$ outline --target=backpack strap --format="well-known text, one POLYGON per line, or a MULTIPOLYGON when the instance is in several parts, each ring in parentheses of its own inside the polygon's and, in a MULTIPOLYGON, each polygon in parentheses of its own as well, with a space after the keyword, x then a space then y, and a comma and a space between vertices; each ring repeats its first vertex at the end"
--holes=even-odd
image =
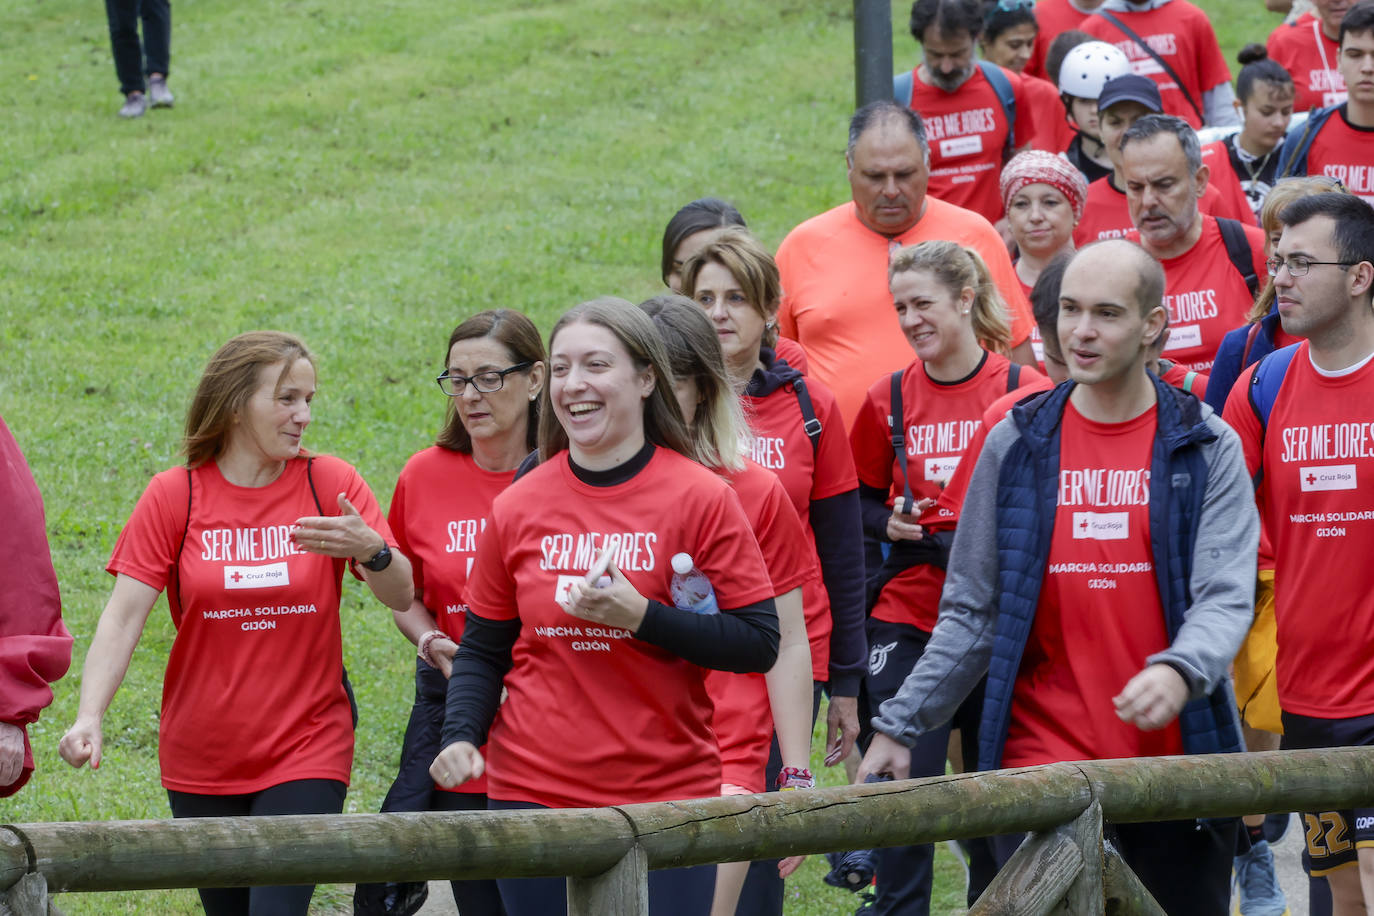
POLYGON ((1256 363, 1247 393, 1250 405, 1260 425, 1260 438, 1259 449, 1261 460, 1253 477, 1254 486, 1258 489, 1263 477, 1263 464, 1262 459, 1268 420, 1290 365, 1299 345, 1293 344, 1270 353, 1256 363))
POLYGON ((1280 152, 1279 163, 1276 178, 1306 176, 1308 169, 1308 153, 1312 144, 1321 128, 1339 106, 1314 109, 1310 112, 1301 132, 1290 132, 1285 138, 1280 152))
POLYGON ((904 438, 905 425, 904 420, 904 409, 901 390, 903 370, 897 370, 891 374, 890 384, 891 388, 891 402, 889 418, 889 429, 892 446, 903 477, 903 512, 908 515, 914 509, 915 502, 911 487, 904 438))
POLYGON ((912 102, 914 86, 914 70, 908 70, 893 76, 893 93, 894 101, 906 108, 910 109, 912 102))
POLYGON ((1252 300, 1256 297, 1259 287, 1259 279, 1254 268, 1254 254, 1242 225, 1239 221, 1224 217, 1216 217, 1217 222, 1229 259, 1246 284, 1252 300))
POLYGON ((1017 113, 1017 104, 1015 92, 1011 82, 1002 68, 990 61, 979 59, 977 62, 985 77, 997 95, 1008 124, 1007 138, 1004 147, 1004 159, 1009 159, 1016 146, 1015 129, 1017 113))
POLYGON ((1249 358, 1253 345, 1259 334, 1261 329, 1261 322, 1255 321, 1248 330, 1240 364, 1242 370, 1250 364, 1249 358))
POLYGON ((179 612, 184 610, 181 592, 180 562, 188 532, 191 518, 193 486, 192 481, 192 471, 191 467, 186 467, 186 514, 180 537, 171 568, 172 580, 171 587, 175 589, 178 609, 179 612))
POLYGON ((1202 109, 1175 70, 1139 35, 1114 14, 1107 10, 1097 9, 1094 14, 1106 19, 1127 37, 1133 41, 1155 61, 1175 83, 1195 113, 1200 124, 1206 123, 1202 109))
POLYGON ((1020 387, 1020 383, 1021 365, 1012 361, 1009 365, 1006 392, 1009 393, 1020 387))
POLYGON ((307 457, 307 480, 318 514, 322 516, 326 514, 323 509, 322 504, 317 491, 313 475, 313 469, 314 455, 307 457))
POLYGON ((798 376, 791 383, 794 392, 802 415, 804 429, 811 442, 813 450, 813 455, 819 451, 819 442, 823 427, 815 413, 814 406, 802 377, 798 376))

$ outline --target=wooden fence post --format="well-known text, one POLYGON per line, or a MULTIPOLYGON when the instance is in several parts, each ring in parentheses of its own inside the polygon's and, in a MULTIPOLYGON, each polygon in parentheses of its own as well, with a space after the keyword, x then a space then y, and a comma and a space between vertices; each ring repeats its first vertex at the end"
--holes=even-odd
POLYGON ((1087 810, 1074 821, 1062 828, 1074 841, 1082 856, 1083 866, 1064 896, 1064 911, 1075 916, 1103 916, 1105 911, 1104 874, 1105 857, 1101 806, 1095 801, 1087 810))
POLYGON ((1102 823, 1100 806, 1094 803, 1073 821, 1049 831, 1030 833, 969 912, 969 916, 1048 916, 1053 913, 1068 913, 1074 916, 1100 916, 1104 913, 1102 823))
POLYGON ((1126 916, 1167 916, 1164 910, 1113 846, 1108 841, 1104 846, 1104 861, 1103 874, 1104 890, 1107 900, 1112 903, 1112 912, 1126 916))
POLYGON ((24 876, 0 897, 0 916, 61 916, 60 911, 50 903, 46 881, 40 873, 29 873, 24 876))
POLYGON ((648 916, 647 855, 641 845, 635 844, 616 864, 601 874, 584 878, 572 877, 567 879, 568 916, 648 916))

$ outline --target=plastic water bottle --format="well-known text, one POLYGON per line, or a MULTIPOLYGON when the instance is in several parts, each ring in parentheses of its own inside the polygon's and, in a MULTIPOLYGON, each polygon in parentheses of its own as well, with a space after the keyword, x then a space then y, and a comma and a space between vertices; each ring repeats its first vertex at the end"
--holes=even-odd
POLYGON ((718 613, 719 609, 713 587, 705 574, 695 566, 693 559, 688 553, 677 553, 671 557, 670 563, 674 572, 670 582, 670 593, 677 608, 700 614, 711 614, 718 613))

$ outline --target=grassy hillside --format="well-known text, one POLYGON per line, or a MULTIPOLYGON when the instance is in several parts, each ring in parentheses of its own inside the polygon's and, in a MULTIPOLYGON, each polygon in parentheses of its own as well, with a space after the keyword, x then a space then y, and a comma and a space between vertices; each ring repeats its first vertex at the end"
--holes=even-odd
MULTIPOLYGON (((72 772, 56 757, 56 742, 74 715, 82 660, 111 581, 102 569, 120 527, 151 474, 176 463, 179 428, 196 375, 213 349, 234 333, 267 326, 300 333, 320 356, 320 388, 308 445, 355 462, 385 502, 406 456, 430 442, 445 405, 433 383, 449 329, 475 310, 501 305, 526 310, 543 326, 581 299, 612 292, 636 300, 659 290, 656 246, 665 221, 681 203, 709 193, 731 198, 770 246, 798 221, 845 198, 842 134, 853 100, 850 4, 836 0, 674 0, 384 0, 366 5, 304 0, 179 0, 174 5, 173 74, 177 108, 123 123, 101 6, 88 0, 15 0, 0 6, 0 111, 8 127, 0 138, 0 410, 24 448, 47 501, 49 534, 76 648, 74 667, 33 735, 39 770, 29 788, 0 808, 6 821, 163 817, 168 813, 156 766, 157 701, 172 629, 160 605, 106 721, 106 762, 100 773, 72 772)), ((345 602, 345 650, 363 712, 348 810, 375 811, 391 775, 410 696, 410 652, 381 606, 350 585, 345 602)), ((64 897, 67 913, 196 912, 188 893, 64 897)), ((1258 0, 1207 3, 1229 55, 1273 26, 1258 0)), ((793 884, 792 914, 848 913, 852 899, 821 884, 815 859, 793 884)), ((898 66, 916 59, 900 2, 894 13, 898 66)), ((942 909, 955 907, 962 890, 948 865, 941 875, 942 909)), ((332 911, 344 898, 337 888, 316 895, 321 911, 332 911)))

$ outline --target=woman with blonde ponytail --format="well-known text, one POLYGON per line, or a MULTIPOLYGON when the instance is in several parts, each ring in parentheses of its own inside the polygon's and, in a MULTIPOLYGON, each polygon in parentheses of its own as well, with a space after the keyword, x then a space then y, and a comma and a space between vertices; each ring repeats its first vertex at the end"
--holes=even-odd
MULTIPOLYGON (((1013 390, 1049 387, 1047 381, 1032 368, 1013 365, 1004 355, 1011 336, 1005 307, 979 254, 948 241, 932 241, 898 250, 890 260, 889 283, 899 322, 917 358, 904 369, 878 379, 870 388, 851 431, 865 531, 884 545, 885 562, 868 576, 870 671, 864 688, 870 715, 896 692, 924 650, 936 621, 951 532, 932 533, 926 526, 939 522, 939 509, 922 516, 931 508, 990 404, 1013 390), (900 429, 890 429, 889 417, 899 416, 900 429), (897 434, 903 443, 899 453, 893 447, 897 434)), ((875 850, 879 911, 902 912, 911 902, 929 898, 933 847, 928 845, 875 850)), ((950 725, 923 734, 912 749, 912 777, 944 774, 950 725)), ((951 724, 960 729, 964 748, 976 748, 981 688, 968 699, 951 724)))

